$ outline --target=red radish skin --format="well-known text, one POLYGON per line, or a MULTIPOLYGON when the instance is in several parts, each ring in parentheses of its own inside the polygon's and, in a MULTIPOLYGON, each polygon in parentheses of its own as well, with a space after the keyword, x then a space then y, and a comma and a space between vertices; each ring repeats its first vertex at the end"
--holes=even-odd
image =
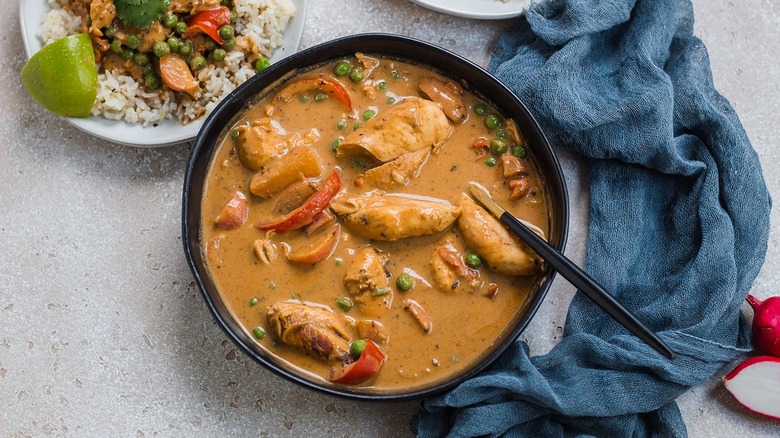
POLYGON ((752 325, 752 336, 754 346, 763 353, 771 356, 780 357, 780 296, 772 297, 762 301, 752 295, 748 294, 746 299, 754 311, 754 315, 752 325))
POLYGON ((775 420, 780 420, 780 358, 769 356, 758 356, 745 361, 727 375, 723 380, 725 387, 735 398, 741 404, 750 411, 775 420))

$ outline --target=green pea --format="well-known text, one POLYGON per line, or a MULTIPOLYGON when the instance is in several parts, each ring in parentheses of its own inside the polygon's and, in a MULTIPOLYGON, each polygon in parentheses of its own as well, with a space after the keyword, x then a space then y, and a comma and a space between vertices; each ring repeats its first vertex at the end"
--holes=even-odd
POLYGON ((235 29, 230 25, 225 25, 221 27, 220 27, 218 31, 219 36, 224 40, 227 40, 235 38, 235 29))
POLYGON ((338 138, 333 140, 331 144, 331 149, 334 153, 335 152, 337 151, 339 146, 342 139, 341 137, 338 138))
POLYGON ((147 64, 142 67, 142 74, 145 76, 149 74, 153 73, 154 70, 152 65, 151 64, 147 64))
POLYGON ((391 105, 395 103, 396 99, 393 97, 389 97, 387 101, 387 103, 391 105))
POLYGON ((508 137, 508 134, 506 130, 504 129, 497 129, 495 133, 496 137, 500 138, 505 139, 508 137))
POLYGON ((255 69, 258 71, 262 71, 269 67, 270 63, 268 59, 264 57, 260 57, 256 62, 255 65, 255 69))
POLYGON ((376 115, 376 111, 369 109, 362 113, 362 117, 364 121, 367 121, 374 117, 376 115))
POLYGON ((466 255, 465 260, 465 264, 469 267, 476 269, 482 267, 483 263, 483 261, 479 255, 473 252, 470 252, 466 255))
POLYGON ((342 311, 347 312, 352 309, 353 305, 353 303, 350 298, 346 297, 341 297, 336 300, 336 304, 342 311))
POLYGON ((137 49, 140 45, 141 42, 139 37, 138 36, 133 34, 133 35, 128 36, 125 42, 125 45, 132 49, 137 49))
POLYGON ((493 156, 488 156, 483 160, 484 164, 488 166, 489 167, 494 167, 497 163, 497 161, 495 157, 493 156))
POLYGON ((226 58, 227 54, 227 53, 224 49, 220 48, 217 48, 213 50, 211 55, 214 60, 217 61, 222 61, 226 58))
POLYGON ((175 53, 179 53, 180 50, 182 46, 182 42, 179 38, 173 37, 171 37, 167 39, 167 44, 169 47, 170 52, 175 53))
POLYGON ((132 59, 134 54, 132 50, 123 48, 122 51, 121 55, 122 59, 126 61, 132 59))
POLYGON ((216 42, 210 39, 209 39, 204 42, 203 43, 203 47, 204 47, 206 51, 210 51, 214 50, 217 46, 216 42))
POLYGON ((188 27, 186 22, 181 22, 181 21, 176 23, 173 27, 174 32, 179 35, 183 34, 187 29, 188 27))
POLYGON ((341 130, 343 130, 347 125, 347 121, 343 119, 336 123, 336 129, 341 130))
POLYGON ((193 57, 190 61, 190 68, 194 71, 200 70, 201 69, 205 67, 207 63, 205 57, 201 55, 200 55, 193 57))
POLYGON ((511 150, 512 155, 513 155, 519 158, 525 158, 527 155, 527 149, 525 145, 519 144, 512 147, 511 150))
POLYGON ((337 62, 333 69, 333 73, 337 76, 342 77, 347 75, 350 71, 351 66, 350 65, 347 61, 340 61, 338 62, 337 62))
POLYGON ((366 346, 366 342, 365 341, 360 339, 355 339, 350 345, 350 353, 353 357, 354 358, 359 358, 366 346))
POLYGON ((190 42, 186 42, 181 45, 181 46, 178 51, 179 54, 183 56, 188 56, 192 53, 193 49, 193 47, 191 43, 190 42))
POLYGON ((115 37, 116 29, 114 26, 109 26, 105 28, 104 32, 103 32, 106 37, 109 38, 113 39, 115 37))
POLYGON ((174 14, 171 13, 164 16, 162 20, 162 25, 166 28, 170 29, 174 27, 178 22, 178 17, 174 14))
POLYGON ((305 103, 309 101, 309 96, 305 94, 302 94, 298 96, 298 100, 302 103, 305 103))
POLYGON ((372 291, 371 295, 376 297, 386 295, 393 291, 392 290, 392 289, 388 287, 384 287, 386 288, 378 288, 372 291))
POLYGON ((236 43, 234 38, 230 40, 225 40, 223 44, 221 46, 224 50, 229 51, 233 50, 234 49, 236 43))
POLYGON ((361 126, 362 128, 362 123, 358 123, 360 122, 353 124, 353 130, 358 130, 361 126))
POLYGON ((384 81, 383 81, 379 83, 379 86, 378 86, 381 91, 386 91, 387 87, 387 83, 384 81))
POLYGON ((133 62, 138 65, 141 66, 148 64, 150 61, 148 55, 147 55, 143 53, 138 53, 133 56, 133 62))
POLYGON ((394 70, 391 73, 391 75, 392 79, 396 80, 399 79, 400 75, 398 71, 394 70))
POLYGON ((413 278, 407 273, 402 273, 397 277, 396 281, 396 285, 399 290, 404 291, 408 291, 413 288, 415 284, 413 278))
POLYGON ((259 301, 256 297, 252 297, 249 301, 249 303, 248 303, 250 307, 253 307, 257 305, 259 301))
POLYGON ((490 141, 490 150, 492 154, 497 155, 501 155, 507 152, 509 148, 507 141, 502 138, 496 138, 490 141))
POLYGON ((484 126, 488 129, 494 129, 501 125, 502 123, 500 116, 493 114, 489 114, 485 117, 484 122, 484 126))
POLYGON ((144 80, 146 87, 151 90, 156 90, 160 88, 161 84, 161 80, 159 76, 153 73, 145 74, 144 80))
POLYGON ((362 69, 357 67, 354 68, 349 71, 349 79, 354 82, 361 82, 364 78, 364 74, 362 69))
POLYGON ((266 333, 265 329, 261 327, 255 327, 252 332, 255 338, 259 340, 261 340, 265 337, 266 333))
POLYGON ((483 103, 477 103, 473 108, 474 113, 480 116, 484 116, 487 112, 487 108, 485 104, 483 103))
POLYGON ((170 53, 171 52, 170 48, 166 42, 162 41, 158 41, 154 43, 153 47, 153 51, 155 55, 159 58, 164 56, 170 53))
POLYGON ((320 102, 321 102, 328 99, 328 95, 325 93, 316 93, 314 97, 315 101, 320 102))
POLYGON ((240 131, 237 129, 233 129, 230 135, 232 140, 237 140, 240 135, 240 131))
POLYGON ((238 17, 238 16, 237 12, 233 11, 231 11, 230 14, 230 21, 235 23, 238 17))
POLYGON ((116 54, 120 54, 122 53, 122 49, 121 44, 118 40, 114 39, 110 44, 109 47, 110 51, 116 54))
POLYGON ((343 259, 339 258, 335 258, 335 262, 336 266, 342 266, 343 262, 343 259))

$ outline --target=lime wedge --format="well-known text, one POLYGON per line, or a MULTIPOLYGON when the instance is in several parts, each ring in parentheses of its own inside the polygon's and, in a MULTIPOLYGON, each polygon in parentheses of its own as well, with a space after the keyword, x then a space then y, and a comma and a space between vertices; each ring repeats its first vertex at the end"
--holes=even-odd
POLYGON ((97 69, 91 41, 87 34, 79 34, 62 38, 44 47, 30 58, 21 70, 21 79, 28 92, 40 105, 53 112, 68 117, 88 117, 96 97, 98 86, 97 69))

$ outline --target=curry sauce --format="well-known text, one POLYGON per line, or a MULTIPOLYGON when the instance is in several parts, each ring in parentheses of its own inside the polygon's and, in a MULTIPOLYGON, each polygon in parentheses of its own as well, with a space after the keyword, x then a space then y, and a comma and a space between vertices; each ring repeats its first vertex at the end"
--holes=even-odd
POLYGON ((359 385, 379 391, 428 386, 468 367, 498 339, 518 313, 524 311, 541 270, 541 260, 466 196, 470 180, 487 187, 502 206, 546 235, 550 223, 547 194, 533 156, 533 146, 525 143, 515 124, 465 86, 429 68, 392 59, 358 55, 300 72, 258 98, 226 133, 213 158, 203 195, 201 240, 210 275, 232 314, 266 351, 326 382, 333 374, 364 358, 354 347, 370 340, 381 352, 384 361, 373 375, 341 384, 359 385))

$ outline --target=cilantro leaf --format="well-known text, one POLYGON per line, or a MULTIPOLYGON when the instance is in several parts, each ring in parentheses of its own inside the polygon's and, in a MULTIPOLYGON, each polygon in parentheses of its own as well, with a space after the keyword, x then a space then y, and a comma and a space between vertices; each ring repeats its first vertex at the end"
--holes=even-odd
POLYGON ((167 11, 170 3, 169 0, 114 0, 116 8, 117 17, 126 24, 142 28, 148 28, 155 20, 159 20, 167 11))

